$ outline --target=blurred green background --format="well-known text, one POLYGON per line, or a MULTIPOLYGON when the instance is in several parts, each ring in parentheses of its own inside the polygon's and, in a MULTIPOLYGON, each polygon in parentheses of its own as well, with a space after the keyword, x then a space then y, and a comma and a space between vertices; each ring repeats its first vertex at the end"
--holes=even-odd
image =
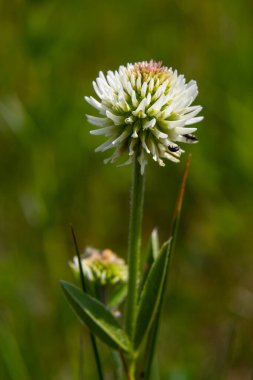
MULTIPOLYGON (((126 255, 128 221, 128 205, 131 169, 102 164, 103 154, 94 154, 94 149, 103 139, 90 136, 84 113, 93 111, 83 100, 83 95, 94 95, 91 82, 100 70, 117 69, 120 64, 153 58, 177 69, 189 79, 197 79, 200 93, 196 104, 203 104, 205 117, 198 130, 199 144, 185 147, 193 155, 176 252, 165 307, 158 352, 161 380, 187 380, 210 379, 249 380, 253 378, 253 199, 252 195, 253 137, 253 67, 253 28, 252 23, 253 3, 249 0, 116 1, 2 0, 0 7, 0 182, 0 380, 69 380, 78 378, 79 337, 81 328, 65 300, 57 282, 61 278, 73 280, 67 263, 74 253, 69 224, 73 222, 81 248, 88 244, 100 248, 110 247, 122 256, 126 255)), ((143 233, 144 248, 153 226, 157 226, 162 240, 167 238, 172 212, 184 166, 186 154, 179 165, 168 162, 164 169, 153 163, 148 164, 143 233)), ((86 379, 97 379, 86 334, 84 338, 86 379)), ((101 344, 108 379, 112 379, 111 357, 101 344)))

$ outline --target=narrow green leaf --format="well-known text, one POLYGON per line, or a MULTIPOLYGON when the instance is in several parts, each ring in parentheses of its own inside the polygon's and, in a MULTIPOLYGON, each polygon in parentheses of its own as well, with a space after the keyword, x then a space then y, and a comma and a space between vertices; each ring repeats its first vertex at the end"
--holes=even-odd
POLYGON ((125 332, 120 326, 117 321, 111 313, 106 307, 106 306, 96 299, 83 292, 78 288, 64 281, 61 281, 61 285, 68 301, 81 321, 87 325, 94 335, 96 335, 105 343, 112 348, 116 349, 120 348, 126 352, 130 352, 130 343, 128 337, 125 332))
POLYGON ((144 267, 144 271, 142 281, 140 287, 140 293, 141 293, 146 281, 148 274, 153 263, 156 258, 158 257, 159 253, 159 240, 158 231, 155 227, 152 232, 150 237, 147 251, 146 260, 144 267))
MULTIPOLYGON (((90 287, 85 283, 85 279, 82 266, 81 259, 80 251, 78 245, 76 235, 72 224, 71 227, 71 231, 73 239, 77 257, 78 257, 78 261, 80 277, 83 292, 86 293, 90 293, 90 287)), ((98 376, 99 380, 104 380, 103 370, 102 367, 99 353, 95 337, 94 336, 90 330, 90 336, 92 348, 98 373, 98 376)), ((80 356, 80 380, 82 379, 82 370, 81 372, 83 358, 81 353, 80 356)), ((82 353, 82 348, 81 351, 82 353)))
POLYGON ((140 345, 145 335, 148 331, 152 323, 157 311, 160 301, 162 291, 166 275, 168 265, 171 240, 164 244, 161 250, 159 255, 153 264, 150 270, 145 283, 140 299, 138 306, 137 318, 136 323, 135 329, 134 344, 134 348, 137 349, 140 345))
MULTIPOLYGON (((143 370, 143 379, 148 380, 151 378, 151 371, 154 357, 159 326, 162 308, 166 286, 168 274, 169 274, 169 266, 168 266, 160 301, 156 315, 148 336, 146 349, 145 352, 145 362, 143 370)), ((172 260, 173 252, 177 236, 177 232, 181 213, 184 196, 187 178, 188 178, 189 170, 191 159, 191 155, 188 155, 180 187, 174 211, 171 228, 171 235, 173 236, 173 240, 170 246, 170 263, 172 260)))

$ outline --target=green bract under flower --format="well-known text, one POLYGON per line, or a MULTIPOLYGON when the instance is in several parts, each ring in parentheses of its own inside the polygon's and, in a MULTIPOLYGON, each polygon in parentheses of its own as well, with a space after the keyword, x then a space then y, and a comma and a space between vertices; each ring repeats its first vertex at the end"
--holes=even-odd
MULTIPOLYGON (((88 247, 85 252, 81 259, 82 266, 83 272, 85 277, 88 281, 93 282, 99 285, 105 285, 122 283, 127 281, 128 274, 128 270, 124 260, 120 258, 114 253, 111 250, 107 249, 100 251, 96 249, 88 247)), ((70 263, 71 268, 77 273, 79 274, 79 270, 78 259, 76 255, 70 263)))
POLYGON ((165 158, 177 163, 183 150, 178 146, 177 142, 194 143, 198 140, 193 134, 198 128, 190 126, 204 119, 196 116, 203 107, 191 105, 199 92, 195 80, 187 83, 183 75, 178 75, 176 70, 162 66, 161 62, 156 62, 151 60, 119 67, 118 72, 107 71, 106 77, 101 71, 98 78, 93 83, 94 90, 99 98, 99 101, 92 97, 85 97, 86 101, 100 112, 102 117, 87 116, 89 122, 101 128, 90 131, 95 135, 105 135, 109 139, 95 150, 104 151, 115 147, 115 152, 104 162, 114 162, 127 151, 129 157, 125 164, 131 163, 136 155, 141 166, 141 172, 143 173, 149 155, 163 167, 165 158))

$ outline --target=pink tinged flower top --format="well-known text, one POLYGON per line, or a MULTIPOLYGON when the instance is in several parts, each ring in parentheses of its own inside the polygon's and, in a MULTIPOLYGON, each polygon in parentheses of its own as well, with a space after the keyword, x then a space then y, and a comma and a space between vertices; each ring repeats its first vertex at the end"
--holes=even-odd
POLYGON ((99 100, 92 97, 85 97, 86 101, 98 111, 102 117, 98 117, 87 115, 88 122, 100 128, 90 131, 95 135, 105 135, 108 139, 95 150, 104 151, 114 148, 113 154, 104 162, 113 162, 127 152, 128 158, 125 164, 131 163, 136 155, 143 173, 149 156, 161 166, 165 166, 164 159, 168 159, 175 162, 179 161, 180 156, 183 151, 177 143, 195 143, 198 139, 192 134, 198 129, 192 125, 202 120, 203 116, 197 116, 201 110, 201 106, 191 106, 198 93, 197 83, 193 80, 187 83, 183 75, 178 75, 177 71, 162 65, 162 63, 151 60, 119 67, 116 72, 108 71, 106 75, 100 72, 98 78, 92 83, 99 100))

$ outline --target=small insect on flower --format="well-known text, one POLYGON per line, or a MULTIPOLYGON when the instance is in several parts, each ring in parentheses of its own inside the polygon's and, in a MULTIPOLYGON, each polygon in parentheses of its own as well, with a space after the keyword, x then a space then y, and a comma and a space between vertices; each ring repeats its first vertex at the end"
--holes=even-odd
POLYGON ((182 151, 177 142, 190 143, 197 143, 197 139, 193 134, 198 128, 190 126, 202 120, 203 116, 195 117, 201 110, 202 106, 191 106, 198 93, 197 83, 193 80, 187 83, 183 75, 178 75, 177 71, 162 65, 162 63, 151 60, 119 67, 118 71, 108 71, 105 76, 101 70, 97 79, 92 83, 99 100, 92 97, 85 97, 86 101, 98 111, 102 117, 98 117, 87 115, 88 122, 100 128, 90 131, 94 135, 104 135, 109 139, 95 150, 104 151, 115 147, 115 152, 105 162, 114 162, 127 151, 129 157, 125 164, 131 163, 136 155, 143 175, 148 156, 152 157, 159 165, 164 166, 164 158, 178 163, 182 151))
POLYGON ((178 152, 180 148, 177 146, 169 146, 168 148, 170 152, 178 152))
MULTIPOLYGON (((81 258, 81 262, 83 271, 85 277, 88 281, 96 283, 98 285, 113 285, 126 282, 128 277, 128 271, 127 266, 124 260, 120 258, 114 253, 109 249, 105 249, 101 251, 95 248, 87 247, 84 253, 81 258)), ((71 267, 75 273, 79 274, 79 269, 78 260, 77 256, 74 256, 73 261, 69 263, 71 267)))

